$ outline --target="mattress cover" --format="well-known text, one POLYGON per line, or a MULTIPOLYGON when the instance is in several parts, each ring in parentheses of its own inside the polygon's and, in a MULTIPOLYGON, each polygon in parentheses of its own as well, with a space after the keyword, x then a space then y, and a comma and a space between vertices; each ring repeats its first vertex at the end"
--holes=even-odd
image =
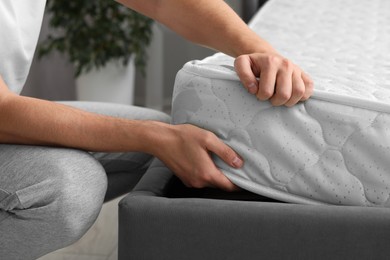
POLYGON ((190 61, 177 74, 173 96, 172 119, 174 124, 190 123, 213 132, 242 156, 246 162, 241 169, 233 169, 215 155, 215 163, 233 183, 252 192, 287 202, 314 204, 332 204, 389 207, 390 183, 390 1, 384 0, 326 0, 270 0, 256 15, 250 23, 250 27, 274 46, 283 55, 297 64, 312 77, 315 85, 313 97, 292 107, 274 107, 267 101, 259 101, 245 90, 234 71, 232 58, 220 53, 200 61, 190 61))

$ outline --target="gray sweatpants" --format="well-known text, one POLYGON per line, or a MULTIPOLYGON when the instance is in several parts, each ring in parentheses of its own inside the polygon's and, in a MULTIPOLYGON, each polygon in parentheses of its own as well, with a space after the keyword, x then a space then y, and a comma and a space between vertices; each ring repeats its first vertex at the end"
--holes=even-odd
MULTIPOLYGON (((47 253, 66 246, 75 242, 89 229, 96 219, 100 211, 107 189, 107 175, 113 172, 128 172, 128 174, 144 172, 151 160, 151 155, 139 153, 90 153, 74 149, 0 144, 0 259, 10 260, 15 259, 35 259, 47 253)), ((155 120, 169 122, 169 117, 162 113, 147 109, 129 106, 86 102, 64 102, 70 105, 93 112, 131 119, 155 120)))

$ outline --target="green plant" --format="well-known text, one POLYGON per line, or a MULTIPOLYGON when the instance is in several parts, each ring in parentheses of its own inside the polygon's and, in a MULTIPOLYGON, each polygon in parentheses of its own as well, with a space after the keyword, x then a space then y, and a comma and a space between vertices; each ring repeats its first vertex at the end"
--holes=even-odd
POLYGON ((125 66, 130 59, 131 55, 135 55, 135 65, 144 72, 144 67, 146 63, 146 48, 150 42, 152 35, 152 20, 111 0, 68 0, 64 1, 54 0, 48 0, 46 8, 46 12, 50 15, 49 27, 53 28, 53 32, 39 45, 39 57, 42 57, 55 50, 65 54, 69 57, 70 62, 74 64, 76 77, 83 73, 87 72, 93 68, 99 68, 104 66, 108 61, 115 60, 121 60, 125 66))

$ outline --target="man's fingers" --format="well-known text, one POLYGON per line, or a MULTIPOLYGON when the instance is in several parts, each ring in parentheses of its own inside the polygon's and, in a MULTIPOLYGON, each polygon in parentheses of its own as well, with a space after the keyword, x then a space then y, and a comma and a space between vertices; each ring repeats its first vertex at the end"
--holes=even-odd
POLYGON ((226 191, 234 191, 239 190, 239 187, 234 184, 223 174, 221 170, 216 167, 210 155, 206 153, 206 157, 202 158, 202 166, 198 170, 195 178, 193 178, 187 181, 186 180, 182 180, 185 186, 193 188, 202 188, 206 187, 222 189, 226 191))
POLYGON ((240 188, 231 182, 220 170, 216 169, 212 175, 212 181, 211 181, 214 187, 220 188, 226 191, 236 191, 240 189, 240 188))
POLYGON ((262 101, 270 99, 274 94, 275 90, 276 76, 276 71, 275 67, 269 66, 271 67, 264 68, 261 72, 260 78, 259 81, 259 89, 257 93, 257 98, 262 101))
POLYGON ((280 71, 277 76, 276 86, 275 89, 275 93, 270 100, 273 106, 279 106, 283 105, 291 98, 292 92, 292 82, 291 75, 289 71, 280 71))
POLYGON ((249 56, 247 55, 243 55, 238 57, 235 59, 235 68, 238 75, 245 88, 252 94, 254 94, 258 92, 258 83, 256 77, 257 76, 259 75, 259 71, 253 71, 253 67, 249 56))
MULTIPOLYGON (((210 133, 206 142, 206 149, 209 151, 215 153, 219 157, 226 163, 231 166, 235 168, 239 168, 243 166, 243 161, 240 157, 234 150, 224 143, 214 134, 210 133)), ((208 182, 214 187, 222 189, 228 191, 234 191, 240 189, 230 181, 215 165, 210 156, 209 159, 204 161, 210 165, 207 167, 208 175, 208 182)))
POLYGON ((237 153, 231 148, 225 144, 214 135, 214 134, 210 133, 207 141, 206 142, 206 149, 214 153, 229 165, 235 168, 239 168, 243 166, 243 161, 237 153))
POLYGON ((284 104, 288 107, 290 107, 294 105, 300 101, 305 93, 305 85, 302 79, 301 73, 295 72, 292 77, 292 93, 291 98, 284 104))
POLYGON ((199 188, 210 187, 220 188, 229 191, 237 190, 237 187, 217 168, 212 159, 211 153, 215 154, 232 167, 237 168, 243 166, 243 161, 230 147, 225 144, 213 133, 195 126, 186 124, 182 125, 175 125, 170 127, 171 131, 167 132, 172 134, 173 138, 166 138, 173 141, 169 153, 164 152, 156 155, 161 160, 173 171, 176 176, 180 178, 187 187, 199 188))
POLYGON ((312 80, 306 73, 302 71, 302 79, 305 85, 305 92, 301 100, 302 101, 306 100, 313 94, 314 84, 312 80))
POLYGON ((307 100, 313 94, 313 82, 308 75, 303 72, 300 68, 287 59, 275 53, 253 53, 255 54, 241 55, 235 61, 235 69, 240 79, 249 92, 256 95, 259 100, 270 100, 272 104, 276 106, 285 105, 290 107, 301 101, 307 100))

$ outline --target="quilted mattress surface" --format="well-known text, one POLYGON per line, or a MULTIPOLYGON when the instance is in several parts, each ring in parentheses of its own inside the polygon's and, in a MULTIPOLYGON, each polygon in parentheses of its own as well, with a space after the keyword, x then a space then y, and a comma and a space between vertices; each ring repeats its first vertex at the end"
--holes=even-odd
POLYGON ((234 71, 232 58, 220 53, 200 61, 189 62, 178 72, 173 95, 172 116, 174 124, 190 123, 212 131, 246 160, 243 168, 237 170, 230 167, 215 156, 215 162, 232 182, 243 188, 259 194, 287 202, 317 204, 333 204, 390 207, 390 0, 326 0, 271 0, 256 15, 250 23, 250 27, 274 46, 280 53, 293 61, 311 76, 316 86, 312 98, 291 108, 273 106, 267 101, 259 101, 245 90, 234 71))

